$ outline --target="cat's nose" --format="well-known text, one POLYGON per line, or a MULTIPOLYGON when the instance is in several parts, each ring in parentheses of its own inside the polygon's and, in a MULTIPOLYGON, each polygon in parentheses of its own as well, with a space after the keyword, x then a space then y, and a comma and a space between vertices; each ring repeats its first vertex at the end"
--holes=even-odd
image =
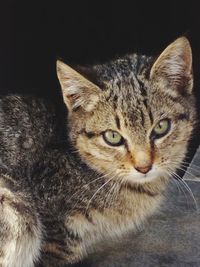
POLYGON ((144 174, 148 173, 152 168, 152 165, 148 165, 146 166, 135 166, 135 169, 139 172, 143 173, 144 174))
POLYGON ((134 157, 134 168, 139 172, 144 174, 148 173, 151 169, 152 168, 153 160, 150 151, 147 149, 141 149, 141 147, 140 147, 136 149, 135 149, 133 157, 134 157))

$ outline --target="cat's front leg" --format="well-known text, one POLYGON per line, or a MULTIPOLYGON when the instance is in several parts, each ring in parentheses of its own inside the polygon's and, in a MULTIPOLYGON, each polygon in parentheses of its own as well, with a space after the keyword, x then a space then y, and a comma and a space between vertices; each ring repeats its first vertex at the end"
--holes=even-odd
POLYGON ((72 215, 67 215, 62 218, 64 220, 58 220, 54 219, 53 222, 49 221, 44 223, 46 240, 44 240, 40 264, 36 267, 63 267, 70 266, 79 262, 84 259, 87 255, 87 243, 90 242, 91 236, 87 235, 91 227, 93 229, 94 226, 88 217, 84 213, 76 212, 72 215))
POLYGON ((22 184, 13 180, 10 176, 6 175, 0 175, 0 267, 33 267, 38 258, 40 253, 41 239, 41 226, 37 214, 35 210, 33 201, 29 193, 22 184))

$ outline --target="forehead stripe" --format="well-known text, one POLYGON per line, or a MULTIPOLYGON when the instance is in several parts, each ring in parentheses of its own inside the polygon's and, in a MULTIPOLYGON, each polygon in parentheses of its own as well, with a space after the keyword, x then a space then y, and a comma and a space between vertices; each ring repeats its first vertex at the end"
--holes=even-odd
POLYGON ((179 120, 187 120, 188 122, 189 118, 189 114, 183 113, 182 113, 178 115, 177 118, 179 120))
POLYGON ((121 126, 120 128, 120 120, 118 116, 116 115, 115 119, 116 123, 118 129, 120 130, 121 126))

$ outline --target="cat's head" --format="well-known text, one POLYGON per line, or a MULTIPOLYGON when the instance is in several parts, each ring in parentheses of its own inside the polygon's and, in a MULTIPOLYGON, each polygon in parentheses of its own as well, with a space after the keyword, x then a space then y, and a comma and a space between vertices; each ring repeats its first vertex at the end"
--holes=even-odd
POLYGON ((110 179, 133 183, 146 183, 161 177, 169 177, 169 174, 175 172, 184 158, 187 150, 187 146, 194 126, 195 116, 194 99, 192 93, 193 84, 192 67, 192 55, 190 45, 187 39, 183 37, 178 39, 167 47, 158 58, 154 59, 149 57, 133 54, 102 65, 93 66, 90 71, 98 82, 94 83, 84 76, 58 60, 57 65, 57 71, 62 90, 64 101, 68 109, 68 116, 70 137, 81 158, 92 168, 103 174, 110 179))

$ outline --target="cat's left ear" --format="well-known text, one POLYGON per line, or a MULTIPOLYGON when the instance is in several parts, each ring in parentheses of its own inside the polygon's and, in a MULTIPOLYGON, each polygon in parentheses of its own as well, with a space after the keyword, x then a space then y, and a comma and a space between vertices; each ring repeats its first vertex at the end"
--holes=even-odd
POLYGON ((67 65, 62 62, 58 60, 57 63, 57 74, 59 81, 61 85, 63 97, 65 103, 67 107, 69 112, 78 109, 76 108, 81 107, 86 111, 90 112, 89 111, 93 110, 99 99, 99 98, 101 91, 99 87, 94 84, 84 77, 79 73, 67 65))
POLYGON ((153 65, 150 72, 150 79, 154 79, 156 81, 163 83, 171 89, 174 94, 180 93, 181 94, 190 94, 192 91, 193 85, 192 62, 192 53, 190 44, 187 38, 181 37, 176 40, 165 49, 157 59, 153 65))

